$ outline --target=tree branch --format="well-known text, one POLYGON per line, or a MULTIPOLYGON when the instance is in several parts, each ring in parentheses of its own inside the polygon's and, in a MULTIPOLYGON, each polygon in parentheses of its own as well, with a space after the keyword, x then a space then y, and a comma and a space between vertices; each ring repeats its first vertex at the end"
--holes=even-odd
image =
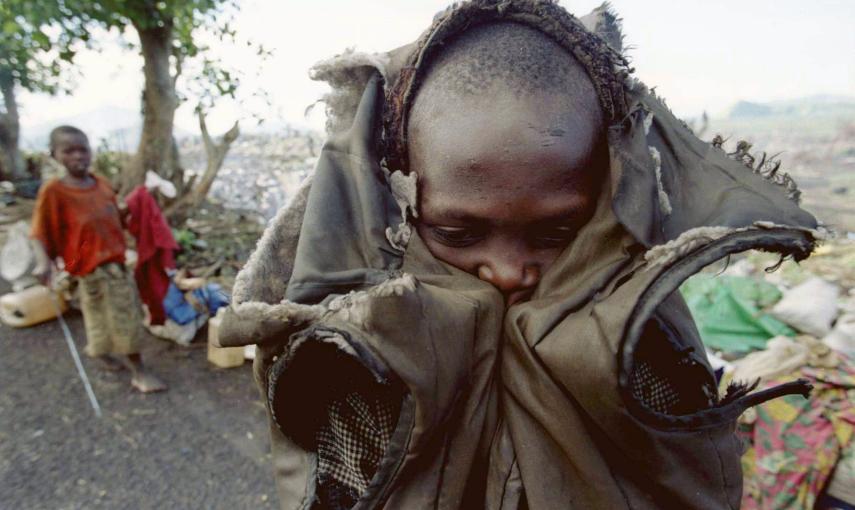
POLYGON ((176 59, 175 64, 175 72, 173 76, 173 87, 176 87, 177 82, 183 71, 183 57, 178 51, 173 51, 173 55, 176 59))
POLYGON ((181 211, 201 205, 208 193, 222 165, 231 145, 239 136, 239 125, 237 121, 220 139, 216 144, 210 135, 207 127, 204 113, 201 107, 197 111, 201 134, 205 148, 207 161, 205 171, 190 190, 167 207, 164 213, 167 217, 176 217, 181 211))
POLYGON ((201 107, 197 107, 197 115, 199 120, 199 124, 202 138, 204 145, 206 156, 210 159, 213 155, 215 146, 207 128, 205 115, 201 107))

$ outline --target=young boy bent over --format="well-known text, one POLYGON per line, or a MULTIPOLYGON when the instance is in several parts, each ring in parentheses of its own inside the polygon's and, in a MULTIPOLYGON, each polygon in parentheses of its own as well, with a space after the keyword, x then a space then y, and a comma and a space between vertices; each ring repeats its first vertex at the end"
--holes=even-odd
POLYGON ((580 20, 550 0, 475 0, 453 4, 414 44, 380 55, 345 54, 315 67, 315 77, 331 82, 329 138, 310 183, 271 224, 239 278, 218 338, 226 345, 259 344, 254 370, 269 410, 275 472, 283 508, 320 509, 737 509, 741 494, 740 445, 734 433, 735 418, 749 406, 778 395, 806 391, 799 383, 756 395, 737 385, 721 396, 689 311, 676 290, 682 281, 712 261, 755 247, 805 258, 819 235, 814 218, 797 207, 790 181, 763 168, 750 168, 694 136, 645 86, 631 78, 614 15, 603 8, 580 20))
POLYGON ((125 269, 125 244, 122 221, 115 195, 106 180, 90 172, 91 152, 87 136, 80 130, 70 126, 59 126, 50 133, 50 154, 66 168, 66 176, 43 184, 38 196, 32 220, 32 237, 39 241, 50 259, 62 258, 65 270, 78 279, 81 305, 87 337, 86 354, 100 360, 106 369, 121 369, 125 363, 132 371, 131 386, 142 393, 166 390, 166 385, 144 368, 140 353, 143 331, 140 303, 133 283, 125 269))

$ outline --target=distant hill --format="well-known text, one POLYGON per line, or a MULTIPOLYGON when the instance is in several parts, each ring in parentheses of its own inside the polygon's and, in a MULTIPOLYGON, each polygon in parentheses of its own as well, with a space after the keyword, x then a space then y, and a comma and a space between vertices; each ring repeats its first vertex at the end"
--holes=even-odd
POLYGON ((790 100, 767 102, 761 102, 739 101, 731 108, 727 115, 728 119, 761 118, 774 116, 791 117, 805 117, 832 116, 836 117, 855 116, 855 97, 824 95, 816 95, 807 97, 790 100))
MULTIPOLYGON (((801 146, 805 140, 833 139, 843 126, 855 123, 855 96, 814 95, 795 99, 765 102, 749 101, 740 101, 733 105, 725 114, 711 117, 709 121, 709 128, 705 134, 706 140, 717 134, 736 139, 746 139, 765 150, 789 150, 790 147, 801 146)), ((689 119, 689 122, 699 123, 699 119, 689 119)))
MULTIPOLYGON (((142 120, 139 111, 116 106, 108 105, 95 110, 37 125, 22 125, 21 145, 25 150, 40 151, 46 150, 50 131, 56 126, 66 124, 78 127, 86 132, 93 147, 98 148, 105 139, 110 149, 128 152, 135 152, 141 134, 142 120)), ((259 124, 249 119, 241 120, 241 135, 251 134, 293 136, 297 133, 309 133, 315 130, 307 123, 285 121, 284 119, 273 118, 259 124)), ((198 125, 176 125, 174 134, 179 143, 186 138, 195 138, 199 136, 198 125)), ((214 130, 213 135, 223 134, 214 130)))
MULTIPOLYGON (((29 150, 46 150, 50 131, 56 126, 66 124, 78 127, 87 133, 93 146, 97 147, 101 144, 101 140, 106 140, 109 146, 113 149, 132 152, 138 144, 142 126, 140 111, 109 105, 88 112, 55 120, 49 123, 29 126, 22 125, 22 147, 29 150)), ((183 137, 194 133, 198 130, 192 131, 181 126, 175 126, 175 137, 183 137)))

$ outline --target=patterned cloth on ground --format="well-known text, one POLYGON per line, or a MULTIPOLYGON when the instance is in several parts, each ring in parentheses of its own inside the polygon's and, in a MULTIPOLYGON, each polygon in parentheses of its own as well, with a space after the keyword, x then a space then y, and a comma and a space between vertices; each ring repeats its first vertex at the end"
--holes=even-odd
POLYGON ((740 420, 741 430, 751 443, 751 447, 743 457, 743 465, 745 485, 741 507, 746 510, 780 510, 813 508, 818 496, 824 488, 843 450, 851 444, 855 427, 855 367, 843 361, 837 368, 823 368, 805 367, 785 378, 767 381, 763 387, 773 386, 797 377, 808 378, 815 387, 809 399, 796 395, 791 395, 769 401, 745 414, 740 420))

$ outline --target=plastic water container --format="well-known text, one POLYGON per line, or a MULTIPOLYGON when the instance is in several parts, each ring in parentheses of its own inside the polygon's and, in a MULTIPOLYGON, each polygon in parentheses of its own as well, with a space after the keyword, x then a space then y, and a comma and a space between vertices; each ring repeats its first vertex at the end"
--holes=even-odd
POLYGON ((208 321, 208 361, 216 366, 223 368, 230 368, 240 366, 244 363, 244 346, 234 347, 217 347, 217 337, 222 318, 219 314, 208 321))
POLYGON ((0 320, 7 325, 14 327, 25 327, 35 325, 56 318, 56 303, 59 303, 60 310, 64 313, 67 309, 67 305, 60 295, 42 285, 37 285, 18 292, 11 293, 0 296, 0 320))

